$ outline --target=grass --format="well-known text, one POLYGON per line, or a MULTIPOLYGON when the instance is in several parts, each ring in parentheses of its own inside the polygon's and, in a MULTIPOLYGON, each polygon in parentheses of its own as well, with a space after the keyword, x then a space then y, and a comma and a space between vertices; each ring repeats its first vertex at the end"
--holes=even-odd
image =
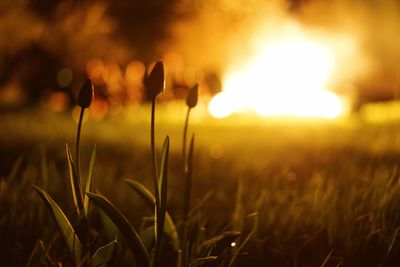
MULTIPOLYGON (((63 209, 46 190, 34 184, 34 188, 43 201, 57 226, 58 231, 53 231, 53 237, 59 234, 63 237, 65 248, 69 250, 70 262, 76 266, 90 266, 129 265, 147 267, 166 266, 197 266, 201 265, 224 266, 232 265, 239 250, 229 245, 236 240, 240 233, 235 231, 226 231, 208 240, 203 240, 203 235, 193 233, 202 229, 199 209, 191 210, 189 215, 191 188, 191 181, 193 170, 194 139, 192 137, 187 162, 185 156, 186 136, 189 118, 188 111, 184 126, 183 151, 182 157, 184 166, 182 176, 185 181, 183 193, 186 208, 183 220, 176 218, 176 222, 181 225, 182 232, 178 233, 176 224, 167 209, 169 209, 167 204, 169 163, 169 135, 165 138, 162 148, 160 165, 158 169, 155 139, 155 109, 157 96, 164 91, 165 83, 163 62, 159 61, 155 65, 146 80, 146 88, 151 100, 150 138, 151 164, 153 176, 154 190, 152 194, 141 182, 134 180, 125 180, 130 187, 151 207, 152 213, 150 217, 141 219, 152 223, 147 225, 141 223, 141 232, 137 231, 135 226, 125 217, 123 213, 104 196, 93 192, 93 173, 96 149, 93 149, 88 169, 87 178, 84 179, 80 168, 81 130, 85 110, 90 107, 94 94, 93 82, 88 78, 81 88, 77 100, 80 110, 77 128, 75 158, 73 158, 68 142, 66 146, 66 156, 72 197, 75 211, 73 215, 67 216, 63 209), (97 217, 100 221, 100 227, 93 220, 97 217), (102 244, 105 237, 109 239, 106 244, 102 244), (81 185, 86 179, 86 186, 81 185), (235 256, 229 256, 233 252, 235 256)), ((57 260, 46 256, 52 245, 46 246, 43 241, 39 239, 39 249, 34 248, 27 263, 42 265, 56 265, 57 260), (35 256, 40 258, 38 262, 33 261, 35 256)), ((197 84, 188 94, 187 103, 189 110, 197 106, 198 88, 197 84)), ((42 159, 42 170, 47 170, 47 163, 42 159)), ((9 178, 4 181, 6 186, 14 181, 9 178)))
MULTIPOLYGON (((201 227, 196 236, 203 240, 231 229, 242 231, 238 246, 245 245, 236 256, 235 266, 396 266, 400 264, 398 234, 400 228, 399 141, 400 126, 393 124, 369 125, 355 118, 334 122, 314 121, 272 121, 238 117, 221 121, 210 119, 191 124, 189 130, 196 133, 196 156, 194 161, 192 211, 203 201, 196 216, 201 227)), ((38 110, 16 114, 1 114, 1 182, 0 186, 1 260, 7 265, 24 265, 31 255, 50 258, 68 265, 69 257, 61 238, 54 234, 55 224, 48 217, 48 211, 32 188, 35 183, 47 191, 63 209, 70 219, 75 211, 69 192, 65 198, 65 188, 69 188, 63 143, 74 140, 75 124, 68 114, 51 114, 38 110), (40 238, 45 246, 37 242, 40 238), (32 254, 35 249, 41 253, 32 254)), ((85 121, 82 139, 82 162, 89 162, 92 145, 97 144, 96 163, 94 169, 95 187, 115 205, 137 229, 141 236, 145 234, 142 217, 152 215, 143 206, 143 201, 123 182, 126 178, 138 180, 150 189, 153 185, 148 133, 148 117, 150 109, 146 107, 127 114, 116 114, 101 122, 91 120, 85 121)), ((183 108, 181 112, 156 117, 155 136, 170 135, 170 168, 168 180, 168 209, 171 214, 180 214, 183 185, 180 180, 182 171, 181 156, 182 124, 186 112, 183 108)), ((160 107, 159 114, 166 114, 169 107, 160 107)), ((105 244, 112 241, 104 238, 97 243, 105 244)), ((156 147, 161 148, 160 139, 155 139, 156 147)), ((98 230, 100 222, 98 218, 93 222, 98 230)), ((88 171, 84 167, 82 173, 86 177, 88 171)))

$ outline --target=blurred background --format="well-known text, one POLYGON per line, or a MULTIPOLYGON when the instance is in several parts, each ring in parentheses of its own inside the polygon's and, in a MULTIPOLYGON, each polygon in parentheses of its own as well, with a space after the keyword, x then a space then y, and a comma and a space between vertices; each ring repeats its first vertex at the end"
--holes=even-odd
POLYGON ((203 0, 140 1, 136 0, 95 1, 53 0, 1 0, 0 5, 0 109, 7 110, 39 105, 59 112, 74 106, 73 98, 86 75, 92 76, 96 87, 96 99, 92 113, 100 119, 110 110, 141 103, 147 99, 143 89, 145 74, 156 60, 163 59, 167 70, 167 89, 161 99, 168 100, 185 98, 187 89, 200 82, 202 99, 207 103, 209 112, 216 117, 223 117, 236 112, 255 112, 262 115, 287 115, 333 117, 359 109, 365 102, 395 100, 400 94, 400 2, 396 0, 347 1, 343 0, 324 1, 320 0, 203 0))
POLYGON ((166 91, 157 98, 155 145, 160 150, 163 137, 168 134, 171 140, 168 186, 168 208, 179 220, 183 191, 182 130, 187 110, 184 101, 189 89, 199 82, 200 94, 199 103, 190 115, 188 135, 196 134, 192 202, 193 214, 201 214, 193 222, 202 221, 194 239, 201 241, 225 230, 237 229, 245 233, 236 247, 239 251, 258 226, 257 231, 237 258, 239 266, 400 266, 400 8, 400 0, 52 0, 0 0, 0 237, 0 266, 25 266, 31 255, 51 256, 52 266, 70 263, 65 248, 58 237, 48 213, 32 187, 32 183, 44 188, 70 215, 75 213, 70 196, 65 197, 69 184, 64 150, 66 142, 73 146, 80 109, 76 106, 75 97, 86 77, 90 75, 95 85, 95 99, 87 112, 81 141, 82 169, 85 178, 93 145, 98 143, 93 188, 106 195, 133 222, 144 226, 152 220, 122 179, 137 179, 149 188, 153 186, 149 135, 150 113, 144 83, 155 62, 162 59, 166 69, 166 91))

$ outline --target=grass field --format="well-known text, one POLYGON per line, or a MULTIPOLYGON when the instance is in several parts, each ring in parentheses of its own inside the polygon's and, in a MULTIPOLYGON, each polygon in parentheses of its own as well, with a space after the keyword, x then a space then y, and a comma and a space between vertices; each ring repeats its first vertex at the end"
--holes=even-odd
MULTIPOLYGON (((246 243, 236 259, 236 266, 400 266, 399 232, 400 228, 400 125, 393 123, 369 124, 356 116, 334 121, 312 120, 266 119, 242 116, 221 120, 208 118, 196 119, 195 115, 188 129, 196 135, 192 201, 194 206, 201 201, 201 220, 203 236, 211 237, 225 230, 237 230, 243 232, 236 244, 246 243), (249 242, 244 242, 249 235, 249 242)), ((66 142, 73 144, 76 124, 69 113, 51 113, 37 109, 11 114, 0 114, 0 248, 0 266, 25 266, 39 238, 49 249, 44 253, 53 263, 62 262, 64 267, 71 264, 60 236, 54 234, 56 227, 43 203, 33 188, 33 183, 46 189, 68 214, 72 213, 73 207, 67 172, 64 147, 66 142)), ((123 182, 124 178, 136 179, 151 188, 149 108, 138 108, 121 113, 116 113, 101 121, 89 119, 84 125, 82 133, 82 166, 88 165, 92 145, 97 145, 97 157, 94 172, 95 188, 109 199, 139 228, 148 212, 143 207, 143 202, 123 182)), ((171 145, 168 210, 179 219, 182 202, 182 178, 180 173, 181 161, 180 156, 184 111, 162 107, 157 110, 156 145, 160 149, 165 135, 170 134, 171 145)))

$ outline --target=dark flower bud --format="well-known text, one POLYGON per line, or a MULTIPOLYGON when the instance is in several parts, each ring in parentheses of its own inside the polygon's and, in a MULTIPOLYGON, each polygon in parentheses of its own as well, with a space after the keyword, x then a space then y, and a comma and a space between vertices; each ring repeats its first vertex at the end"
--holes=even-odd
POLYGON ((80 107, 85 108, 91 107, 90 106, 94 97, 94 87, 91 79, 89 78, 87 78, 87 79, 81 88, 77 98, 77 103, 80 107))
POLYGON ((197 105, 198 99, 198 93, 199 85, 196 83, 190 90, 188 95, 186 99, 186 103, 189 108, 193 108, 197 105))
POLYGON ((164 91, 165 86, 164 67, 162 61, 157 61, 155 65, 147 79, 146 86, 149 96, 152 98, 156 97, 156 96, 164 91))

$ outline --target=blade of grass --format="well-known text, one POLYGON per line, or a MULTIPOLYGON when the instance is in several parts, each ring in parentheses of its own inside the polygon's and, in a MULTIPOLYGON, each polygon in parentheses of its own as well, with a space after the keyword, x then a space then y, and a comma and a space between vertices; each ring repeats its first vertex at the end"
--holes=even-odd
POLYGON ((189 212, 188 218, 189 217, 195 216, 195 214, 199 212, 204 205, 204 204, 208 202, 213 195, 215 195, 215 192, 210 190, 197 202, 189 212))
MULTIPOLYGON (((128 186, 136 192, 145 202, 149 209, 152 213, 154 212, 155 200, 155 198, 153 194, 142 184, 140 182, 128 179, 123 180, 128 184, 128 186)), ((178 233, 177 228, 171 216, 168 211, 167 212, 166 210, 164 231, 171 239, 175 249, 178 250, 180 246, 180 242, 178 233)))
POLYGON ((106 263, 111 260, 114 254, 118 244, 116 240, 115 240, 111 242, 97 249, 97 250, 91 258, 88 265, 91 267, 107 266, 106 263))
POLYGON ((194 267, 199 265, 200 264, 209 263, 214 261, 218 259, 217 258, 216 256, 206 256, 208 257, 204 257, 198 258, 191 262, 188 267, 194 267))
POLYGON ((321 267, 325 267, 327 264, 329 260, 333 253, 333 248, 326 257, 321 265, 321 267))
POLYGON ((244 189, 244 183, 243 178, 239 177, 238 182, 236 193, 236 200, 234 205, 235 207, 233 214, 232 225, 233 223, 233 229, 243 229, 244 215, 243 207, 244 189))
POLYGON ((246 237, 241 243, 240 245, 235 251, 230 260, 228 267, 232 267, 233 266, 236 259, 240 252, 248 242, 252 236, 256 233, 258 226, 258 213, 256 212, 247 216, 249 218, 253 217, 254 218, 254 222, 253 227, 249 234, 246 237))
POLYGON ((46 250, 44 244, 42 240, 38 240, 36 243, 34 248, 29 258, 27 264, 26 262, 26 267, 34 266, 38 264, 39 262, 40 266, 43 262, 43 260, 45 257, 46 250))
POLYGON ((148 208, 152 210, 152 212, 154 211, 155 199, 154 195, 141 183, 137 181, 129 179, 125 179, 124 181, 128 184, 128 186, 136 192, 145 202, 148 207, 148 208))
POLYGON ((163 146, 162 150, 161 169, 160 167, 161 170, 158 181, 159 185, 160 201, 160 206, 161 212, 165 214, 167 205, 167 195, 168 175, 168 167, 169 147, 169 138, 170 137, 166 136, 163 146))
POLYGON ((54 200, 42 189, 34 185, 35 190, 37 191, 48 207, 51 212, 52 216, 59 228, 59 230, 65 241, 71 254, 74 258, 76 264, 79 265, 81 261, 82 251, 82 246, 80 241, 75 231, 70 222, 64 213, 54 200))
POLYGON ((202 246, 204 247, 206 251, 210 251, 210 255, 214 255, 212 256, 218 255, 224 250, 230 246, 232 242, 236 240, 240 235, 241 233, 237 231, 227 231, 204 242, 202 246))
POLYGON ((106 240, 113 240, 111 239, 121 240, 122 238, 121 234, 118 230, 118 229, 111 219, 109 218, 107 214, 100 209, 98 211, 99 218, 102 226, 102 232, 106 238, 106 240))
POLYGON ((87 194, 92 201, 111 219, 128 243, 131 251, 137 261, 137 265, 145 267, 149 266, 150 260, 148 253, 139 236, 134 228, 128 221, 121 212, 114 207, 105 197, 92 193, 88 192, 87 194))
POLYGON ((80 187, 80 181, 75 171, 74 163, 73 161, 71 152, 68 144, 66 144, 66 150, 68 165, 69 174, 74 203, 75 205, 76 210, 79 216, 81 216, 84 208, 83 204, 82 195, 80 187))
POLYGON ((183 223, 182 227, 183 243, 184 247, 182 248, 183 252, 182 255, 184 263, 187 263, 189 257, 190 250, 190 246, 187 241, 188 241, 188 215, 190 208, 191 197, 192 177, 193 172, 194 152, 194 133, 191 138, 187 163, 185 163, 184 180, 183 206, 183 223))
MULTIPOLYGON (((94 146, 92 151, 90 160, 88 172, 88 176, 86 182, 85 188, 85 192, 90 192, 92 191, 93 175, 94 166, 96 155, 96 146, 94 146)), ((85 193, 84 198, 84 208, 86 217, 88 217, 89 205, 89 198, 85 193)))
POLYGON ((163 144, 162 151, 161 163, 160 172, 158 180, 159 194, 159 204, 156 208, 156 217, 155 221, 156 233, 156 258, 157 260, 161 247, 162 239, 164 231, 165 218, 167 203, 167 195, 168 173, 168 168, 169 146, 169 136, 166 136, 163 144))

